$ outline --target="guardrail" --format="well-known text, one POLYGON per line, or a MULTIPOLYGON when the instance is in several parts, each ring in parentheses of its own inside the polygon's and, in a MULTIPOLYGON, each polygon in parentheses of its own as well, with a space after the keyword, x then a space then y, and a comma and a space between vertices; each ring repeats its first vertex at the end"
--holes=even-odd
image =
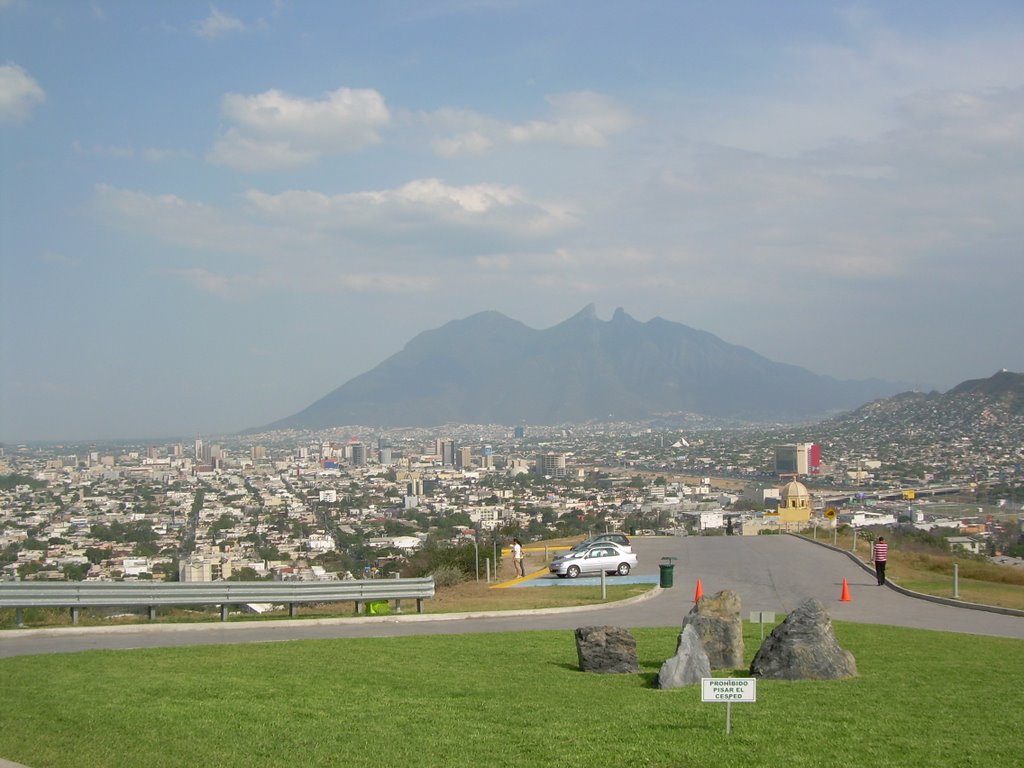
POLYGON ((419 578, 352 580, 324 582, 149 582, 135 583, 113 582, 0 582, 0 608, 15 608, 17 626, 23 626, 23 609, 30 607, 70 608, 72 624, 77 624, 80 609, 92 607, 147 607, 150 620, 155 619, 157 606, 200 605, 220 605, 221 621, 226 621, 229 606, 256 603, 289 604, 289 616, 296 616, 296 606, 301 603, 354 602, 356 614, 363 613, 366 603, 393 600, 396 612, 401 612, 401 599, 416 599, 418 613, 423 613, 423 600, 435 597, 434 577, 419 578))

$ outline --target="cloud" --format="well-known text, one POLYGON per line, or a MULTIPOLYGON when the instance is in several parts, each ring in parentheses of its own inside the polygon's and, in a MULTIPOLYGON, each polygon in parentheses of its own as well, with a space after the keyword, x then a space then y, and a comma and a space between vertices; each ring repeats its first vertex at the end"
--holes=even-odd
POLYGON ((14 64, 0 65, 0 122, 20 122, 29 118, 34 108, 46 101, 46 94, 40 85, 22 68, 14 64))
POLYGON ((275 89, 252 96, 228 94, 222 98, 221 113, 232 125, 216 143, 208 157, 211 163, 246 171, 281 170, 311 164, 324 155, 355 152, 380 141, 378 130, 390 122, 390 114, 382 96, 376 90, 340 88, 317 100, 293 97, 275 89))
POLYGON ((579 225, 573 204, 562 201, 540 201, 516 187, 491 184, 454 186, 433 178, 415 180, 396 188, 334 195, 308 190, 293 190, 275 194, 250 189, 239 207, 221 208, 173 195, 158 195, 101 185, 96 188, 95 213, 107 225, 141 235, 164 246, 161 251, 193 264, 162 270, 204 292, 227 298, 281 290, 305 293, 413 293, 486 267, 475 258, 521 247, 540 247, 579 225))
POLYGON ((215 7, 211 6, 210 13, 207 17, 196 25, 196 35, 208 39, 214 39, 232 32, 242 32, 246 30, 246 26, 241 20, 223 13, 215 7))
POLYGON ((415 180, 395 189, 330 196, 310 191, 294 191, 273 195, 251 190, 247 195, 247 200, 261 212, 276 219, 286 219, 317 230, 358 231, 394 236, 396 232, 430 231, 438 229, 481 230, 519 236, 542 235, 573 227, 577 222, 570 204, 534 201, 519 188, 492 184, 452 186, 434 178, 415 180))
POLYGON ((154 237, 164 243, 197 251, 237 254, 258 253, 275 246, 264 241, 267 233, 255 231, 252 225, 239 216, 199 202, 187 200, 175 195, 153 195, 106 185, 96 185, 95 211, 100 220, 112 226, 154 237))
POLYGON ((609 137, 627 130, 634 120, 629 113, 609 98, 589 91, 582 91, 546 97, 553 110, 552 118, 545 121, 534 121, 521 125, 514 125, 509 130, 509 138, 516 143, 539 141, 576 146, 600 147, 605 145, 609 137))
POLYGON ((246 273, 213 272, 203 267, 161 270, 161 274, 182 280, 201 292, 226 300, 238 300, 271 292, 313 295, 362 294, 385 296, 428 294, 438 289, 439 281, 436 276, 417 274, 397 274, 383 271, 342 269, 318 258, 299 265, 273 263, 262 265, 257 270, 246 273))
POLYGON ((905 32, 896 31, 859 5, 839 14, 839 29, 831 41, 792 45, 779 50, 775 66, 754 77, 754 92, 715 99, 715 109, 680 115, 680 124, 691 136, 709 142, 755 152, 791 157, 838 142, 874 140, 900 125, 901 116, 893 111, 893 106, 913 97, 937 92, 999 90, 1020 86, 1024 62, 1024 48, 1020 44, 1019 28, 1012 24, 1000 29, 994 25, 953 35, 914 35, 912 26, 905 32))
POLYGON ((636 122, 630 112, 608 97, 589 90, 546 96, 552 112, 547 118, 517 123, 503 121, 469 110, 443 109, 418 115, 419 120, 441 134, 433 140, 432 145, 435 153, 443 158, 482 154, 502 145, 539 143, 592 148, 606 146, 610 138, 629 129, 636 122))

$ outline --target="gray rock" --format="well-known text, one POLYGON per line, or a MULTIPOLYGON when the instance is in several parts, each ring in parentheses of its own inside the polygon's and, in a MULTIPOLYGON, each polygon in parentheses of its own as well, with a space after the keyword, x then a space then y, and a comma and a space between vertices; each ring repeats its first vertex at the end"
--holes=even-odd
POLYGON ((702 678, 711 676, 711 667, 707 654, 693 625, 686 625, 679 636, 675 656, 665 661, 660 669, 656 687, 663 689, 672 689, 700 683, 702 678))
POLYGON ((723 590, 712 596, 701 598, 684 618, 682 627, 692 626, 698 634, 712 669, 734 669, 743 666, 744 653, 743 629, 741 600, 737 593, 728 590, 723 590))
POLYGON ((635 673, 639 672, 636 650, 636 642, 629 630, 611 626, 589 626, 575 629, 575 636, 580 669, 584 671, 599 673, 635 673))
POLYGON ((750 670, 751 676, 768 679, 794 680, 809 679, 815 680, 848 678, 857 675, 856 663, 852 654, 839 646, 828 615, 823 605, 811 597, 803 603, 784 620, 766 639, 753 659, 750 670))

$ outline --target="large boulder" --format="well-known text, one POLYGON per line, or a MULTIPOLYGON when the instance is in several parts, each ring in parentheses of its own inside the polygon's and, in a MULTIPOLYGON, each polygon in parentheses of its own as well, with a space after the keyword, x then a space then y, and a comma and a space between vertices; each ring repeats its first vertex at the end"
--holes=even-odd
POLYGON ((628 630, 619 627, 607 626, 590 626, 575 629, 575 636, 580 669, 584 671, 599 673, 638 673, 639 669, 636 651, 636 641, 628 630))
POLYGON ((737 593, 724 589, 713 596, 701 597, 683 620, 682 629, 692 626, 700 639, 712 669, 733 669, 743 666, 744 659, 743 623, 741 613, 741 600, 737 593))
POLYGON ((810 679, 814 680, 847 678, 857 675, 856 663, 852 654, 839 646, 829 617, 824 607, 818 600, 811 598, 805 601, 778 626, 772 632, 755 655, 750 670, 751 676, 768 679, 795 680, 810 679))
POLYGON ((711 676, 711 666, 698 634, 693 626, 687 624, 679 635, 675 656, 665 661, 660 669, 656 687, 663 689, 672 689, 700 683, 702 678, 711 676))

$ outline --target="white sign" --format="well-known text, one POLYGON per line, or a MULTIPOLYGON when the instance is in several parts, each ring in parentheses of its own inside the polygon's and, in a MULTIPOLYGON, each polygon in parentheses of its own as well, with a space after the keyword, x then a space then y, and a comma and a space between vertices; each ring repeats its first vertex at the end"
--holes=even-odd
POLYGON ((702 702, 724 703, 741 702, 756 702, 756 678, 702 678, 702 702))

